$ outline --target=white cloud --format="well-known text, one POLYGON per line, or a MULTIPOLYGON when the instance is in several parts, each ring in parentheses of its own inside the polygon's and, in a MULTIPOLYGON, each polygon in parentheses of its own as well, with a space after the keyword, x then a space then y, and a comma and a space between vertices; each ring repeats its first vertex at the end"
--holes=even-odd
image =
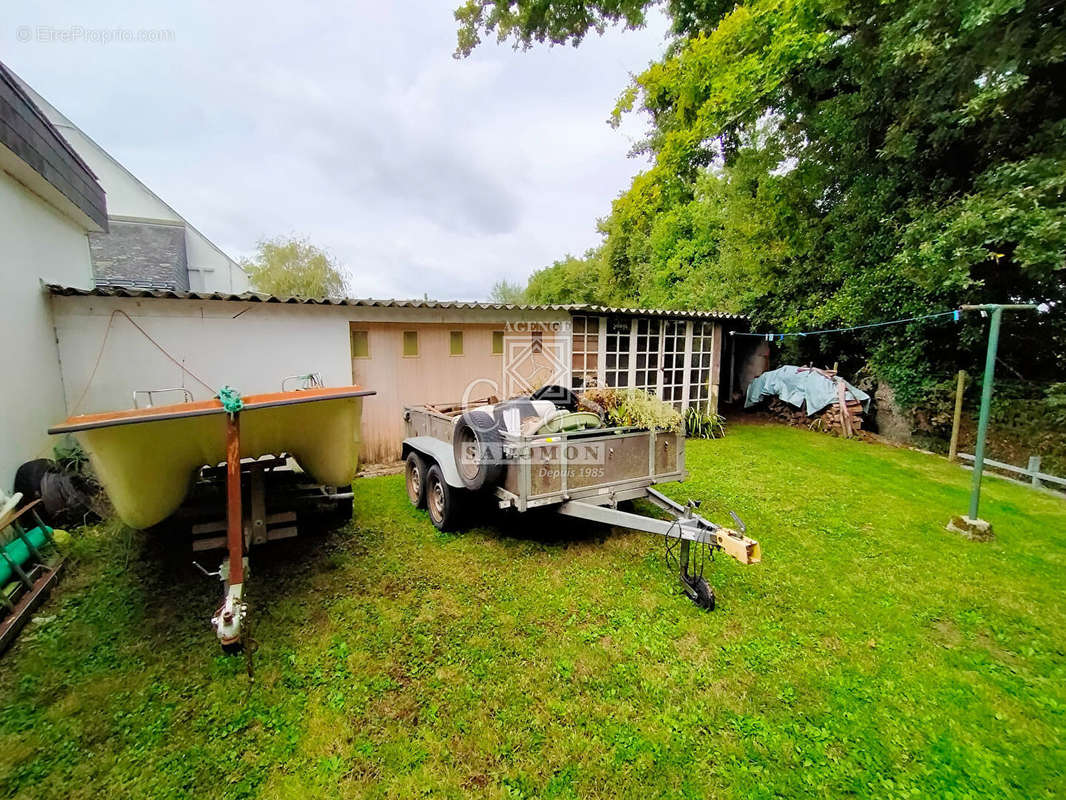
POLYGON ((464 61, 451 58, 456 35, 451 3, 325 4, 169 2, 132 10, 116 0, 100 0, 88 8, 70 0, 40 4, 10 0, 0 12, 0 35, 7 64, 222 248, 236 256, 251 252, 258 237, 297 232, 330 249, 350 271, 354 293, 370 296, 481 298, 500 276, 516 281, 567 252, 579 253, 598 242, 594 224, 643 163, 625 158, 644 121, 632 119, 619 132, 604 124, 614 100, 633 74, 662 52, 666 22, 657 16, 648 30, 591 37, 579 48, 539 48, 525 53, 489 42, 464 61), (155 44, 18 43, 15 34, 19 25, 170 29, 175 41, 155 44))

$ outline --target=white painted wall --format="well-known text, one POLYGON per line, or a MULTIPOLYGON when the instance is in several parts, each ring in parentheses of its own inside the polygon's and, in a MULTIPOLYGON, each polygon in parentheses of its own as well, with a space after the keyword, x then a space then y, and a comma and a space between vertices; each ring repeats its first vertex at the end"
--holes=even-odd
POLYGON ((327 386, 349 385, 352 381, 350 321, 440 323, 567 320, 567 313, 490 312, 462 310, 423 310, 144 298, 54 297, 53 303, 65 389, 71 402, 84 391, 109 324, 112 328, 95 376, 77 413, 86 413, 130 408, 134 389, 182 386, 189 388, 195 399, 208 399, 213 394, 168 360, 117 310, 130 315, 152 338, 214 389, 227 383, 245 394, 278 391, 285 376, 320 371, 327 386))
POLYGON ((45 428, 67 416, 50 300, 42 287, 41 280, 79 287, 92 286, 91 264, 86 229, 58 211, 5 172, 0 172, 0 313, 4 334, 0 352, 0 366, 5 390, 0 408, 0 487, 10 491, 17 467, 28 459, 51 456, 52 441, 45 428))
POLYGON ((197 230, 186 225, 186 250, 191 291, 231 293, 242 293, 250 290, 250 285, 247 275, 235 262, 218 249, 197 230))

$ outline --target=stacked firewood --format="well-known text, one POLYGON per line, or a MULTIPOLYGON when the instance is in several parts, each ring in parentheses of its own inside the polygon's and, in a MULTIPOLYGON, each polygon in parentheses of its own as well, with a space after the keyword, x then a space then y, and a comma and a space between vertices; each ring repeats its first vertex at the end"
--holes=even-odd
POLYGON ((786 424, 805 427, 818 431, 826 432, 846 437, 856 435, 861 431, 863 410, 861 402, 848 398, 843 402, 843 409, 840 401, 831 404, 818 413, 808 416, 805 404, 797 408, 775 397, 768 401, 767 410, 776 419, 786 424))

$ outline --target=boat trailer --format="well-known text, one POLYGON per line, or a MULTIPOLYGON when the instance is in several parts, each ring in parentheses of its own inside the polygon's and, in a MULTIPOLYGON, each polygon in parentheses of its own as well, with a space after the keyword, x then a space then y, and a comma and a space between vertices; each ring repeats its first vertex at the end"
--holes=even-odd
POLYGON ((206 576, 220 579, 223 586, 222 601, 210 621, 224 652, 238 652, 244 648, 248 607, 245 597, 245 583, 250 572, 248 553, 253 547, 298 536, 300 529, 320 524, 324 527, 343 524, 351 518, 353 496, 350 486, 338 487, 316 484, 306 474, 293 471, 284 455, 253 459, 240 459, 240 414, 237 410, 227 422, 226 462, 223 466, 203 468, 200 479, 181 508, 167 523, 168 527, 179 527, 191 534, 193 553, 223 549, 225 553, 217 570, 209 570, 194 559, 193 565, 206 576), (220 500, 224 499, 225 515, 219 518, 220 500))

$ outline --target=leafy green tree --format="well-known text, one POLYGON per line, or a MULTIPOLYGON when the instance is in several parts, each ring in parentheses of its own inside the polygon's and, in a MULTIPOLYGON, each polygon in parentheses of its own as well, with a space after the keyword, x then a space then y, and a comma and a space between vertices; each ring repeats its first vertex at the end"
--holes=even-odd
POLYGON ((563 259, 555 262, 550 266, 536 271, 531 275, 525 294, 528 302, 536 304, 599 304, 605 302, 604 290, 602 284, 602 268, 598 253, 590 252, 583 258, 578 258, 568 255, 563 259))
MULTIPOLYGON (((1060 0, 860 0, 844 4, 836 0, 668 0, 673 32, 662 58, 632 80, 617 102, 613 119, 637 110, 647 115, 650 128, 636 150, 651 160, 599 225, 605 239, 594 257, 601 269, 599 288, 612 302, 672 306, 707 304, 747 312, 757 329, 798 330, 847 325, 938 311, 968 302, 1050 301, 1052 313, 1009 323, 1001 345, 1001 357, 1033 380, 1062 376, 1066 328, 1066 24, 1060 0)), ((984 321, 968 316, 961 322, 926 323, 841 336, 803 338, 796 355, 834 361, 854 370, 867 363, 894 385, 903 403, 915 403, 951 370, 981 365, 984 321)), ((575 43, 610 24, 638 27, 652 3, 564 0, 495 0, 459 8, 459 53, 466 53, 488 33, 524 47, 538 42, 575 43)))
POLYGON ((525 290, 520 284, 503 279, 501 279, 494 284, 490 293, 490 298, 493 302, 507 304, 521 304, 525 302, 525 290))
POLYGON ((241 260, 241 266, 249 276, 252 285, 257 291, 280 296, 317 298, 344 296, 347 287, 345 278, 335 259, 327 252, 310 243, 307 238, 277 237, 258 242, 255 258, 241 260))

